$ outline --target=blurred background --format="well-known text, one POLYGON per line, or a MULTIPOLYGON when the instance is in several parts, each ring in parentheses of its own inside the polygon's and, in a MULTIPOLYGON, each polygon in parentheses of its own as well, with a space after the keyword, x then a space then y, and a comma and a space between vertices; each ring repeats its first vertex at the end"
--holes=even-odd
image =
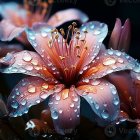
MULTIPOLYGON (((52 14, 60 10, 66 9, 69 8, 75 8, 79 9, 84 12, 89 16, 89 21, 95 20, 99 21, 104 22, 108 25, 109 31, 109 33, 107 37, 104 42, 107 48, 108 41, 116 20, 116 18, 120 18, 123 24, 127 18, 129 18, 131 22, 132 30, 132 34, 131 43, 130 47, 129 54, 136 59, 140 60, 140 0, 54 0, 54 2, 51 13, 52 14)), ((101 140, 99 139, 106 140, 119 140, 123 139, 128 140, 137 140, 139 139, 134 128, 135 124, 131 124, 126 122, 116 127, 112 126, 107 127, 105 130, 101 128, 97 127, 97 125, 83 117, 81 120, 82 123, 78 127, 74 136, 51 138, 47 138, 51 140, 55 139, 59 139, 70 140, 70 139, 77 140, 101 140)), ((14 74, 10 75, 0 74, 0 93, 3 93, 5 96, 5 101, 6 99, 12 89, 19 81, 24 76, 20 74, 14 74)), ((85 108, 80 110, 87 114, 92 116, 92 111, 90 110, 88 105, 83 101, 84 107, 85 108)), ((24 137, 20 139, 39 139, 37 138, 33 138, 28 136, 28 134, 24 137)), ((0 0, 0 2, 13 2, 10 0, 0 0)), ((22 0, 12 0, 14 1, 22 4, 22 0)), ((67 23, 63 26, 67 27, 70 23, 67 23)), ((17 43, 17 41, 13 40, 12 43, 17 43)), ((40 138, 43 139, 48 139, 46 138, 40 138)), ((2 124, 0 127, 1 128, 2 124)))

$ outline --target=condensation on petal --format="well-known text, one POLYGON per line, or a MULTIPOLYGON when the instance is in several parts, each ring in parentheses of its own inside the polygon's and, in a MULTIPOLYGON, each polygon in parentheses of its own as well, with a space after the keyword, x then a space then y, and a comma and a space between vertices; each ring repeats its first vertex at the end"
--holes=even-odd
POLYGON ((131 70, 139 72, 140 71, 140 67, 137 61, 125 53, 121 52, 117 50, 108 49, 106 52, 104 52, 98 56, 96 58, 90 65, 90 68, 86 71, 85 72, 82 76, 82 77, 87 78, 85 77, 92 78, 100 78, 105 76, 114 72, 125 70, 131 70))
POLYGON ((64 130, 71 130, 76 127, 79 123, 80 107, 80 97, 76 94, 75 90, 76 89, 71 87, 70 89, 64 89, 60 92, 55 94, 50 98, 49 105, 51 111, 51 115, 54 123, 54 126, 57 132, 63 135, 67 132, 64 130), (65 96, 66 95, 68 96, 65 96))
MULTIPOLYGON (((37 77, 29 77, 20 81, 18 85, 14 88, 10 95, 8 99, 8 107, 10 114, 10 116, 15 117, 20 116, 26 113, 28 113, 28 111, 30 107, 39 103, 45 100, 49 95, 53 94, 55 89, 57 88, 55 84, 50 84, 48 83, 44 80, 37 77), (48 85, 48 89, 44 88, 44 84, 46 84, 48 85)), ((61 90, 63 89, 63 85, 59 85, 61 86, 61 90)))
POLYGON ((115 86, 110 83, 102 79, 98 80, 98 82, 95 80, 90 80, 88 84, 82 83, 77 88, 77 93, 85 99, 90 105, 92 109, 99 117, 100 118, 106 121, 110 121, 110 122, 115 120, 118 116, 119 111, 120 107, 120 103, 118 95, 115 86), (114 93, 115 90, 115 95, 114 93))

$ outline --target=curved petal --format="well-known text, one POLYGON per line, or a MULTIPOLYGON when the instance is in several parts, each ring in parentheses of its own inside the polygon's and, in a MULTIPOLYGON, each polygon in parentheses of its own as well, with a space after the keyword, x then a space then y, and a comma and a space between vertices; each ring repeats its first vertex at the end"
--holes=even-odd
POLYGON ((79 84, 79 86, 77 88, 77 93, 85 99, 90 105, 92 109, 99 117, 102 120, 110 122, 114 121, 118 116, 120 107, 119 97, 118 96, 116 88, 110 83, 102 79, 98 80, 90 80, 85 82, 85 81, 79 84))
POLYGON ((26 10, 25 10, 18 4, 14 2, 9 2, 5 3, 1 3, 0 6, 0 14, 4 17, 2 18, 9 19, 13 24, 18 25, 23 25, 25 21, 26 17, 26 10))
POLYGON ((2 20, 0 23, 0 40, 3 41, 10 41, 16 37, 20 36, 20 34, 26 29, 24 27, 20 27, 16 26, 13 24, 8 20, 2 20))
POLYGON ((30 107, 39 103, 43 101, 50 95, 56 92, 62 91, 63 85, 57 85, 48 83, 42 79, 41 79, 37 77, 29 77, 20 81, 18 85, 14 88, 10 95, 8 99, 8 101, 7 105, 10 113, 9 115, 13 117, 15 117, 23 115, 24 113, 28 113, 28 111, 30 107))
POLYGON ((90 77, 91 78, 100 78, 105 76, 111 73, 118 71, 126 70, 130 70, 137 71, 139 68, 140 67, 136 60, 131 57, 128 55, 117 50, 108 49, 107 51, 102 53, 103 54, 98 55, 94 61, 92 61, 92 64, 91 64, 89 69, 86 71, 85 72, 82 76, 82 78, 90 77))
POLYGON ((115 27, 114 28, 111 35, 109 43, 109 48, 111 48, 115 50, 118 50, 128 52, 129 47, 130 43, 131 33, 131 29, 130 20, 128 19, 126 20, 124 25, 123 27, 120 19, 116 19, 115 27))
POLYGON ((52 34, 52 31, 54 31, 54 28, 50 26, 49 26, 45 23, 37 23, 35 24, 34 24, 33 28, 26 31, 27 35, 27 37, 29 41, 35 49, 40 55, 45 62, 47 63, 47 67, 50 72, 56 77, 59 79, 61 79, 61 77, 60 73, 62 70, 62 62, 61 58, 64 54, 65 56, 66 51, 63 51, 63 49, 66 49, 66 44, 64 41, 62 44, 63 37, 57 32, 58 33, 54 32, 52 34))
POLYGON ((60 11, 56 13, 51 17, 49 19, 47 23, 47 24, 52 26, 54 27, 59 26, 64 23, 70 21, 74 20, 78 20, 83 23, 88 21, 88 16, 84 13, 81 11, 77 9, 69 9, 61 11, 60 11))
POLYGON ((71 41, 71 44, 73 52, 70 52, 73 54, 74 58, 74 59, 78 59, 77 69, 82 71, 83 69, 87 69, 90 63, 98 54, 102 46, 102 42, 106 36, 108 32, 108 28, 106 24, 98 22, 99 21, 91 21, 93 22, 89 22, 82 25, 80 29, 80 35, 78 37, 80 38, 77 38, 77 34, 75 34, 71 41), (79 53, 76 55, 77 51, 79 53), (79 46, 80 47, 75 47, 75 46, 79 46), (77 58, 75 57, 80 56, 77 58))
POLYGON ((7 53, 14 52, 18 52, 23 50, 22 46, 18 44, 14 44, 10 45, 2 44, 1 42, 0 47, 0 58, 4 57, 7 53))
POLYGON ((51 115, 54 123, 54 126, 57 132, 63 135, 65 134, 68 129, 70 133, 72 129, 76 127, 79 123, 80 107, 80 98, 76 93, 74 88, 69 88, 71 89, 64 89, 60 92, 55 94, 50 98, 49 105, 51 111, 51 115))
POLYGON ((47 81, 51 81, 49 80, 55 81, 55 79, 53 77, 48 71, 45 66, 45 64, 44 62, 37 53, 29 51, 20 51, 22 52, 13 53, 9 53, 4 57, 0 59, 0 72, 5 73, 21 73, 29 75, 36 76, 40 77, 46 80, 47 81))

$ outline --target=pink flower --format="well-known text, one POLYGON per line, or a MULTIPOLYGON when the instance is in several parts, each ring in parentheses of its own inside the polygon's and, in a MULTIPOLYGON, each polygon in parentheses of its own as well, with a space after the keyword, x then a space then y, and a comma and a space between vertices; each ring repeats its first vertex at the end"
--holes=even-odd
POLYGON ((0 13, 3 17, 5 19, 1 21, 0 24, 0 40, 3 41, 10 41, 14 38, 16 37, 19 41, 25 44, 29 44, 29 43, 26 37, 26 34, 24 33, 25 27, 32 27, 33 23, 38 22, 45 22, 49 25, 53 26, 54 27, 58 26, 66 22, 73 20, 78 20, 83 23, 87 21, 88 19, 87 15, 80 11, 81 10, 73 9, 69 9, 61 11, 60 11, 56 13, 48 19, 49 15, 49 11, 51 7, 52 1, 51 3, 47 2, 42 2, 44 1, 40 0, 35 4, 34 2, 25 0, 24 2, 24 6, 22 6, 18 4, 13 2, 7 3, 1 3, 0 8, 0 13))
POLYGON ((108 31, 107 24, 94 21, 82 25, 80 29, 76 29, 76 22, 69 26, 68 33, 64 40, 65 32, 63 29, 60 30, 61 34, 53 27, 49 26, 44 23, 37 23, 31 28, 27 28, 26 33, 29 41, 37 52, 25 51, 14 53, 9 53, 4 57, 0 59, 0 71, 4 73, 23 73, 31 76, 21 80, 17 86, 13 90, 8 99, 8 103, 9 115, 12 117, 22 116, 24 113, 28 113, 29 108, 34 105, 38 104, 49 97, 49 103, 48 103, 55 128, 58 133, 64 134, 64 129, 73 128, 80 123, 80 97, 83 97, 90 105, 95 115, 94 119, 102 125, 114 121, 118 116, 120 108, 120 104, 118 94, 115 86, 106 79, 106 76, 118 71, 122 71, 126 70, 139 72, 139 63, 135 60, 126 54, 117 50, 110 49, 106 50, 102 42, 106 36, 108 31), (72 33, 72 36, 70 42, 67 40, 72 33))
POLYGON ((131 27, 130 20, 128 19, 126 20, 124 25, 122 26, 121 20, 118 18, 117 17, 115 25, 110 38, 109 44, 109 48, 113 48, 113 49, 127 52, 129 48, 131 36, 131 27))

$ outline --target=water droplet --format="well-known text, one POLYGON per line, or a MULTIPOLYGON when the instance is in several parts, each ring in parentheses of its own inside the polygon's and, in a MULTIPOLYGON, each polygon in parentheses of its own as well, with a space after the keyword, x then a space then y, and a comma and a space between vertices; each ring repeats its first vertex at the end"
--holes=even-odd
POLYGON ((96 102, 94 102, 95 109, 98 110, 99 108, 99 104, 96 102))
POLYGON ((87 30, 87 27, 83 25, 82 24, 82 29, 81 29, 83 32, 87 30))
POLYGON ((24 105, 22 106, 26 105, 27 101, 25 99, 21 101, 21 105, 24 105))
POLYGON ((117 90, 116 89, 112 89, 112 93, 113 95, 117 94, 117 90))
POLYGON ((24 52, 23 57, 22 59, 27 62, 31 61, 32 60, 32 56, 27 52, 24 52))
POLYGON ((33 70, 33 66, 29 65, 26 65, 25 68, 26 70, 31 71, 33 70))
POLYGON ((58 112, 56 111, 52 111, 52 114, 51 115, 54 120, 57 120, 58 118, 58 112))
POLYGON ((121 52, 117 51, 114 53, 118 56, 121 56, 121 52))
POLYGON ((136 67, 133 69, 135 71, 133 72, 140 73, 140 66, 136 67))
POLYGON ((103 119, 107 119, 109 116, 108 111, 107 110, 103 110, 103 113, 102 111, 101 115, 103 119))
POLYGON ((35 40, 35 35, 31 34, 33 35, 30 34, 29 38, 32 40, 35 40))
POLYGON ((41 92, 40 97, 40 98, 45 99, 48 97, 48 94, 44 92, 41 92))
POLYGON ((59 110, 59 113, 62 114, 63 110, 59 110))
POLYGON ((78 96, 75 96, 73 99, 73 101, 78 102, 79 98, 78 100, 78 96))
POLYGON ((119 99, 118 98, 114 98, 113 100, 113 104, 116 105, 120 104, 119 103, 119 99))
POLYGON ((122 58, 118 58, 118 62, 120 63, 124 63, 124 60, 122 58))
POLYGON ((37 101, 36 99, 36 103, 40 103, 40 102, 39 98, 37 101))
POLYGON ((74 103, 71 103, 70 106, 72 109, 74 107, 74 103))
POLYGON ((58 95, 56 95, 55 99, 58 101, 62 98, 58 95))
POLYGON ((94 23, 91 23, 90 28, 90 29, 94 29, 95 25, 94 27, 94 23))
POLYGON ((49 86, 47 83, 43 83, 42 86, 43 89, 47 90, 49 86))
POLYGON ((96 30, 92 33, 95 35, 99 35, 101 32, 98 30, 96 30))
POLYGON ((113 55, 113 50, 108 49, 110 50, 107 51, 109 55, 113 55))
POLYGON ((103 63, 105 66, 111 65, 116 63, 116 60, 112 58, 108 58, 104 60, 103 63))
POLYGON ((36 66, 37 64, 38 66, 38 60, 32 60, 31 63, 36 66))
POLYGON ((62 99, 65 99, 69 97, 69 91, 70 90, 66 89, 62 91, 62 99))
POLYGON ((12 72, 18 72, 18 69, 16 67, 12 67, 11 71, 12 69, 12 72))
POLYGON ((91 85, 92 85, 96 86, 100 84, 100 80, 95 80, 94 82, 94 79, 91 83, 91 85))
POLYGON ((28 88, 28 92, 31 93, 35 93, 36 89, 35 86, 31 85, 29 85, 28 88))
POLYGON ((47 37, 47 32, 44 30, 42 30, 41 33, 42 37, 47 37))
POLYGON ((18 102, 14 100, 13 102, 12 100, 11 106, 12 108, 17 109, 19 107, 19 103, 18 102))

